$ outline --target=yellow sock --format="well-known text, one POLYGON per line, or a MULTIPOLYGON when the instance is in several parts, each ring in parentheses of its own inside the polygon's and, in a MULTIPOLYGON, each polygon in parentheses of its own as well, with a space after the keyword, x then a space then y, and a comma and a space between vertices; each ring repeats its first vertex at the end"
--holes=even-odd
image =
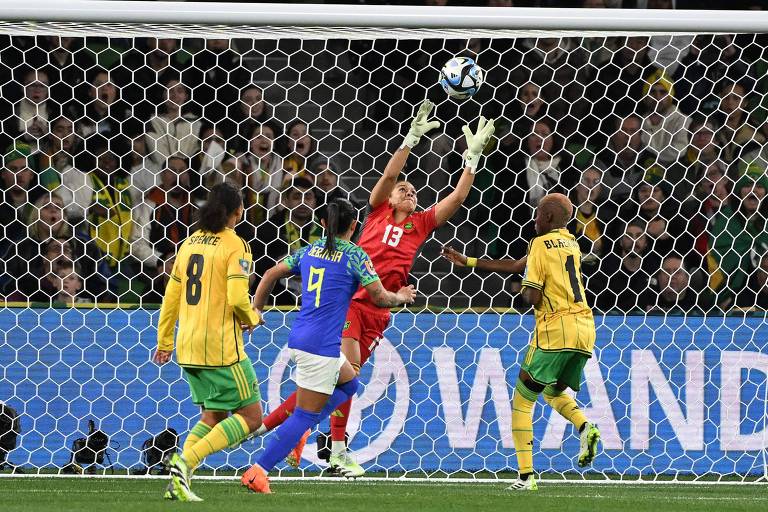
POLYGON ((244 419, 238 414, 234 414, 214 426, 205 436, 192 446, 187 447, 187 443, 185 443, 185 448, 182 455, 187 464, 190 469, 196 468, 203 459, 211 454, 236 444, 243 440, 249 434, 249 429, 244 419))
POLYGON ((556 411, 562 416, 573 424, 578 431, 588 420, 572 396, 566 393, 560 391, 551 386, 547 386, 543 392, 545 401, 556 411))
POLYGON ((532 418, 533 410, 538 394, 530 390, 518 379, 515 389, 512 406, 512 432, 518 465, 518 470, 519 474, 533 473, 533 431, 532 418))
POLYGON ((186 451, 193 446, 204 437, 211 431, 212 427, 201 421, 199 421, 192 429, 188 434, 185 440, 182 451, 186 451))

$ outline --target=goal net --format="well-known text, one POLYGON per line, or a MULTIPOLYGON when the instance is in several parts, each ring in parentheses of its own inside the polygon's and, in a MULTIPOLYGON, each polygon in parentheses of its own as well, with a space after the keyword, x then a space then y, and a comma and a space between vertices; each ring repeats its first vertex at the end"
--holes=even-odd
MULTIPOLYGON (((322 235, 317 220, 328 197, 348 197, 362 210, 392 151, 398 147, 421 100, 433 99, 441 126, 415 147, 402 175, 417 187, 420 209, 434 205, 457 185, 465 144, 460 127, 482 115, 496 119, 497 130, 462 210, 431 236, 414 261, 411 278, 420 295, 414 308, 397 312, 361 378, 348 429, 350 450, 370 474, 383 476, 507 478, 516 468, 511 431, 511 391, 535 321, 519 293, 521 278, 454 268, 438 254, 445 243, 472 257, 522 258, 533 234, 533 211, 542 195, 556 190, 570 196, 577 212, 568 227, 580 244, 587 300, 596 309, 597 345, 577 398, 602 431, 602 451, 589 471, 577 468, 578 437, 559 415, 539 402, 534 414, 534 465, 551 478, 692 479, 754 480, 766 476, 768 443, 768 331, 764 311, 768 302, 768 174, 768 40, 765 35, 722 29, 710 33, 601 31, 379 27, 339 27, 320 17, 316 26, 215 25, 209 20, 141 24, 127 14, 126 20, 0 22, 0 149, 3 153, 0 254, 0 397, 5 425, 16 410, 21 428, 17 442, 0 446, 1 471, 57 473, 79 466, 100 473, 143 469, 154 437, 170 427, 183 436, 199 418, 178 365, 152 364, 159 305, 178 244, 186 237, 210 186, 226 179, 243 190, 246 213, 236 231, 252 245, 257 279, 275 262, 322 235), (436 82, 441 65, 455 55, 472 56, 485 71, 485 83, 474 98, 459 103, 448 98, 436 82), (109 437, 104 458, 88 433, 88 420, 109 437)), ((246 343, 269 412, 294 390, 286 344, 297 301, 298 282, 279 283, 265 323, 246 343)), ((229 475, 253 464, 265 437, 207 458, 199 474, 229 475)), ((313 434, 299 473, 280 465, 280 475, 310 475, 326 467, 316 454, 313 434)))

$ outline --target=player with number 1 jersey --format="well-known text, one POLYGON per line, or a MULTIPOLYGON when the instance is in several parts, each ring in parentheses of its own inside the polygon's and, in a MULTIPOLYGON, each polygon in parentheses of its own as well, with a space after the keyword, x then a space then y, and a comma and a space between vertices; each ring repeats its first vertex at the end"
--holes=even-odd
MULTIPOLYGON (((386 290, 395 291, 406 285, 414 259, 420 248, 435 229, 448 221, 461 206, 471 190, 479 160, 494 131, 493 120, 479 119, 477 131, 473 134, 467 125, 463 129, 467 144, 464 170, 454 190, 431 208, 417 213, 417 196, 414 184, 397 180, 412 149, 424 134, 440 126, 440 122, 427 120, 435 106, 427 99, 421 105, 401 146, 395 151, 371 193, 369 200, 369 212, 358 244, 370 257, 386 290)), ((347 315, 342 336, 342 351, 356 371, 367 361, 390 321, 390 310, 374 305, 365 289, 360 288, 354 296, 347 315)), ((351 400, 338 407, 331 417, 331 453, 329 464, 333 473, 348 477, 358 477, 365 473, 363 468, 355 462, 346 450, 345 436, 351 400)), ((286 402, 264 419, 264 424, 258 434, 273 428, 287 418, 295 403, 295 397, 289 397, 286 402)), ((289 458, 289 464, 298 465, 306 435, 289 458)))

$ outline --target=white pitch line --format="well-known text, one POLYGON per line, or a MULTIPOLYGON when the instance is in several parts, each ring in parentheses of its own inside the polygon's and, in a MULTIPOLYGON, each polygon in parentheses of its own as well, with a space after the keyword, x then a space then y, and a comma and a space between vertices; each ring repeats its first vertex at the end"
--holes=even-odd
MULTIPOLYGON (((405 485, 462 485, 493 484, 503 485, 512 483, 516 479, 470 479, 448 478, 398 477, 365 477, 354 480, 348 480, 337 477, 327 477, 275 476, 270 478, 271 482, 282 483, 293 482, 317 484, 329 484, 370 485, 379 483, 405 485)), ((635 479, 627 480, 609 480, 581 479, 577 480, 549 479, 540 479, 539 483, 555 486, 560 485, 586 487, 597 487, 621 485, 630 486, 642 485, 675 486, 683 487, 694 486, 715 486, 719 485, 732 486, 766 486, 768 481, 762 479, 754 481, 721 481, 639 480, 635 479)), ((18 478, 55 478, 93 479, 108 480, 112 479, 141 481, 142 480, 167 480, 169 476, 159 475, 75 475, 53 474, 9 474, 0 476, 0 481, 5 479, 12 480, 18 478)), ((230 484, 234 482, 239 482, 239 476, 201 476, 195 476, 195 481, 203 481, 230 484)))

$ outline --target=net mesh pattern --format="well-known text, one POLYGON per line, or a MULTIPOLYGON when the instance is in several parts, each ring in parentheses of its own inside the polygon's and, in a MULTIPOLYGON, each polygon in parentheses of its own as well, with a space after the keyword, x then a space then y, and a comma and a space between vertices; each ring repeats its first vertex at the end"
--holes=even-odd
MULTIPOLYGON (((396 324, 363 378, 370 380, 354 420, 383 423, 360 431, 356 441, 371 468, 387 472, 446 473, 504 471, 511 446, 502 417, 477 410, 479 455, 451 437, 447 454, 434 446, 450 435, 425 423, 422 434, 388 432, 385 420, 398 412, 397 379, 388 380, 386 361, 400 360, 404 371, 420 367, 421 350, 457 336, 470 359, 453 359, 494 382, 504 381, 494 356, 508 369, 520 359, 531 326, 517 314, 496 315, 497 308, 528 311, 520 293, 520 278, 454 268, 438 254, 446 243, 468 255, 487 258, 521 258, 534 234, 532 217, 539 199, 549 191, 568 194, 577 211, 568 227, 580 243, 587 301, 606 317, 600 328, 609 340, 606 351, 644 331, 656 339, 630 357, 652 357, 669 376, 697 364, 675 339, 698 337, 706 348, 766 350, 765 324, 753 321, 768 304, 767 164, 768 64, 765 34, 648 34, 644 35, 477 32, 467 41, 459 32, 226 27, 3 23, 0 27, 0 146, 3 150, 0 257, 0 294, 4 299, 0 399, 24 412, 22 465, 60 467, 85 416, 101 416, 113 435, 118 468, 139 464, 142 441, 171 424, 183 433, 196 417, 179 370, 158 369, 149 363, 157 312, 178 244, 188 235, 210 186, 226 179, 244 191, 245 218, 236 231, 252 245, 257 280, 271 265, 320 235, 319 217, 328 198, 347 197, 363 212, 372 189, 423 98, 433 99, 441 126, 414 148, 402 175, 417 187, 419 208, 430 207, 452 191, 461 172, 465 144, 460 127, 482 116, 497 118, 497 130, 463 208, 431 236, 414 261, 411 277, 420 294, 412 313, 445 312, 426 323, 396 324), (485 83, 474 98, 460 103, 447 98, 437 83, 438 68, 454 55, 471 55, 485 70, 485 83), (676 331, 656 318, 689 319, 706 314, 719 320, 718 328, 699 322, 676 331), (389 459, 372 447, 389 436, 399 456, 389 459), (468 308, 480 313, 468 326, 454 312, 468 308), (483 344, 499 344, 496 357, 483 344)), ((291 316, 277 312, 260 345, 248 348, 262 378, 270 375, 268 399, 273 408, 290 376, 282 347, 291 316)), ((669 472, 707 473, 716 462, 675 450, 657 455, 628 455, 627 467, 607 451, 605 474, 639 473, 650 456, 669 472)), ((764 407, 765 376, 756 369, 739 382, 755 391, 734 398, 750 411, 764 407)), ((667 412, 686 397, 685 384, 663 391, 652 371, 646 377, 667 412)), ((214 469, 242 467, 255 447, 248 445, 207 462, 214 469)), ((717 472, 741 474, 763 469, 723 450, 717 472)), ((300 284, 293 279, 277 285, 273 305, 296 307, 300 284)), ((605 375, 626 370, 626 359, 616 356, 593 366, 605 375)), ((542 447, 539 453, 559 475, 574 470, 542 447)), ((631 420, 626 396, 612 413, 617 424, 631 420)), ((663 444, 679 442, 665 438, 661 428, 648 436, 663 444)), ((472 385, 460 375, 458 402, 472 385)), ((619 435, 610 449, 624 453, 619 435)), ((501 394, 482 403, 502 404, 501 394)), ((413 376, 429 389, 436 383, 413 376)), ((434 393, 423 399, 438 407, 434 393)))

